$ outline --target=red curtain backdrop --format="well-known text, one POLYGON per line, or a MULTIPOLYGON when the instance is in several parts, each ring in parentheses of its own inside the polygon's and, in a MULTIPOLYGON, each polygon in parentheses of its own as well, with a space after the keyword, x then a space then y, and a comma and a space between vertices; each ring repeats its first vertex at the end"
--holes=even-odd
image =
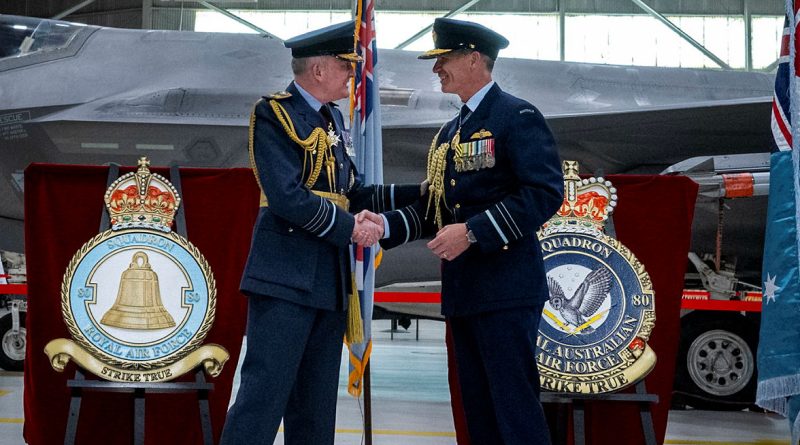
MULTIPOLYGON (((32 164, 25 172, 26 246, 29 298, 24 390, 24 439, 31 445, 49 445, 63 442, 70 397, 66 381, 74 376, 75 367, 71 363, 63 374, 53 371, 42 349, 53 338, 70 338, 60 310, 60 285, 68 263, 76 251, 98 232, 108 171, 108 167, 94 167, 32 164)), ((665 435, 679 336, 679 313, 697 185, 687 178, 679 177, 613 175, 608 177, 618 189, 619 203, 613 216, 617 237, 645 264, 655 288, 657 322, 649 343, 659 357, 656 367, 646 380, 648 391, 659 395, 661 401, 652 409, 659 444, 665 435)), ((251 231, 258 209, 259 192, 249 169, 181 169, 183 207, 186 212, 188 239, 204 254, 214 273, 218 288, 216 320, 205 342, 222 344, 232 355, 220 377, 208 380, 216 385, 209 398, 215 441, 223 426, 246 319, 246 301, 237 288, 249 247, 251 231)), ((76 443, 112 445, 132 443, 133 399, 131 395, 95 392, 84 393, 76 443)), ((202 443, 198 405, 194 394, 147 395, 145 439, 147 444, 179 443, 184 444, 202 443)), ((637 407, 631 404, 592 401, 587 407, 587 444, 638 444, 643 440, 637 407), (625 428, 607 428, 622 424, 625 428)), ((460 445, 466 445, 464 423, 456 420, 460 445)), ((168 168, 151 168, 153 172, 169 177, 168 168)), ((454 412, 460 412, 460 397, 454 394, 454 412)), ((131 172, 134 168, 121 169, 120 174, 131 172)))
MULTIPOLYGON (((618 190, 618 204, 613 215, 616 238, 633 252, 649 273, 655 291, 656 324, 648 343, 658 356, 655 368, 645 379, 647 391, 659 395, 659 403, 651 407, 657 442, 663 444, 670 404, 680 332, 680 308, 687 257, 691 239, 691 228, 698 185, 688 178, 644 175, 611 175, 607 177, 618 190)), ((608 402, 586 402, 586 445, 636 445, 644 443, 638 406, 632 403, 608 402)), ((458 445, 470 445, 461 407, 454 401, 461 401, 457 385, 450 384, 458 445)), ((449 361, 451 383, 457 380, 453 368, 453 362, 449 361)), ((548 414, 555 414, 555 410, 549 410, 548 414)), ((570 424, 563 427, 571 428, 571 418, 570 424)))
MULTIPOLYGON (((69 261, 83 244, 98 233, 108 172, 108 167, 93 167, 33 164, 25 170, 25 239, 28 279, 27 346, 24 379, 24 437, 29 445, 49 445, 63 443, 70 398, 66 381, 74 377, 75 365, 71 362, 63 374, 53 371, 42 349, 52 339, 70 337, 60 309, 60 285, 69 261)), ((246 320, 246 299, 237 290, 249 247, 252 228, 258 209, 259 192, 250 169, 181 169, 182 201, 186 216, 188 238, 203 254, 211 266, 217 285, 217 305, 215 322, 204 342, 220 344, 228 350, 230 358, 219 377, 206 379, 215 385, 209 399, 215 440, 219 439, 225 417, 246 320)), ((112 445, 133 443, 133 397, 129 394, 84 391, 76 443, 112 445)), ((145 444, 202 444, 202 439, 196 393, 146 395, 145 444)), ((153 168, 150 170, 169 179, 169 168, 153 168)), ((193 373, 178 380, 193 381, 193 373)), ((120 175, 136 169, 121 168, 120 175)))

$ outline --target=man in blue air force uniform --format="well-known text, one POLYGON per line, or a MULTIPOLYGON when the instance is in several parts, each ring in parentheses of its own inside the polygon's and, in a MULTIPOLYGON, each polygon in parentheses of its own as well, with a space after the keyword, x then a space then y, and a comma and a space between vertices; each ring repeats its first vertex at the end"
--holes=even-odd
MULTIPOLYGON (((442 18, 435 20, 433 31, 436 48, 421 55, 421 59, 437 58, 432 71, 440 77, 442 92, 458 94, 464 104, 459 115, 443 126, 433 142, 428 157, 428 196, 420 203, 385 214, 389 237, 380 242, 386 248, 436 233, 428 248, 442 259, 442 311, 451 327, 467 425, 472 445, 529 445, 549 443, 549 434, 538 397, 540 389, 535 354, 538 325, 548 293, 541 249, 535 231, 556 212, 562 202, 563 179, 554 139, 540 111, 527 102, 504 92, 490 77, 499 49, 507 47, 508 41, 496 32, 474 23, 442 18)), ((370 216, 378 225, 382 220, 370 216)))
POLYGON ((247 349, 241 372, 241 382, 234 405, 229 411, 221 442, 225 445, 272 444, 283 417, 286 445, 322 445, 334 443, 335 413, 342 343, 351 284, 348 250, 351 240, 367 246, 376 243, 380 229, 369 220, 356 221, 351 212, 368 209, 380 212, 420 199, 421 185, 365 187, 361 184, 347 152, 351 147, 341 113, 332 102, 348 96, 349 82, 353 75, 352 63, 360 58, 354 52, 354 21, 328 27, 287 40, 284 44, 292 50, 294 80, 285 91, 263 98, 255 105, 250 125, 250 154, 251 164, 262 192, 261 207, 254 229, 251 248, 241 284, 241 291, 248 296, 247 349))

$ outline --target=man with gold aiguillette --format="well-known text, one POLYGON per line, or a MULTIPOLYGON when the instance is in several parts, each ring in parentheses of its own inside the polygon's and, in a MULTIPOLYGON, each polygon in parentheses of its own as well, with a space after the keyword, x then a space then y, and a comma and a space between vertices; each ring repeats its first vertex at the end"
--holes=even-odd
POLYGON ((442 261, 442 311, 451 326, 458 373, 470 439, 473 445, 539 445, 551 442, 538 396, 540 387, 535 356, 538 325, 548 291, 541 250, 535 231, 554 214, 562 202, 563 178, 554 139, 540 111, 527 102, 504 92, 492 79, 492 70, 499 50, 509 45, 507 39, 480 24, 441 18, 433 24, 435 48, 421 55, 422 59, 437 58, 432 71, 440 77, 442 92, 457 94, 464 104, 459 114, 443 126, 433 142, 428 157, 429 196, 427 202, 386 213, 390 237, 380 242, 385 249, 407 241, 436 234, 428 246, 442 261), (407 221, 422 221, 421 226, 407 221))
POLYGON ((347 97, 354 62, 360 58, 354 51, 354 25, 354 21, 331 26, 287 40, 284 45, 292 50, 294 80, 285 91, 262 98, 255 106, 250 125, 250 161, 262 192, 261 207, 254 229, 251 248, 240 289, 248 297, 247 348, 241 371, 241 385, 227 418, 221 441, 223 445, 248 445, 273 442, 283 417, 285 445, 326 445, 334 443, 335 414, 340 363, 348 303, 352 289, 348 248, 351 241, 370 246, 383 234, 370 220, 356 221, 351 212, 369 208, 379 212, 419 200, 421 184, 398 186, 363 186, 347 153, 351 147, 341 112, 332 101, 347 97))

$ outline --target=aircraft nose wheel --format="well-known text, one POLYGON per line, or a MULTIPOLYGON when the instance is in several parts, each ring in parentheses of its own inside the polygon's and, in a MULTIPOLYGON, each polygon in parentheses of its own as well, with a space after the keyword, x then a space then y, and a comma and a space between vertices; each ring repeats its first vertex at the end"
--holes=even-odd
POLYGON ((715 396, 725 396, 737 393, 744 388, 754 373, 754 361, 752 353, 746 342, 740 337, 730 332, 722 330, 712 330, 704 333, 695 339, 692 343, 687 354, 687 367, 692 380, 702 389, 715 396))
POLYGON ((737 410, 752 406, 755 399, 756 375, 755 350, 758 340, 758 325, 746 317, 736 314, 719 314, 696 311, 683 317, 681 321, 681 341, 676 369, 676 378, 674 388, 674 399, 677 405, 687 405, 700 409, 737 410))
POLYGON ((26 329, 25 324, 26 316, 26 312, 20 312, 19 317, 20 327, 18 333, 12 332, 13 323, 12 318, 12 314, 8 314, 0 318, 0 348, 0 367, 9 371, 22 371, 24 366, 25 351, 26 345, 26 329))

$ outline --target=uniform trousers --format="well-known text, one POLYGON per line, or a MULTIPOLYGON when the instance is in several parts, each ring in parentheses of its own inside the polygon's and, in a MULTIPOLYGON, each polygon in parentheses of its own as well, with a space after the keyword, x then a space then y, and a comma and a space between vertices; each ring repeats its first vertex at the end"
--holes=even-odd
POLYGON ((220 445, 273 445, 282 417, 284 422, 284 444, 289 445, 334 445, 336 406, 343 337, 346 323, 346 313, 317 309, 266 296, 248 296, 247 349, 241 371, 241 382, 234 405, 229 410, 220 445))
POLYGON ((539 375, 535 358, 537 333, 543 305, 533 307, 516 308, 448 318, 451 326, 456 357, 456 363, 467 425, 471 443, 477 445, 550 445, 550 437, 542 406, 539 400, 539 375))

